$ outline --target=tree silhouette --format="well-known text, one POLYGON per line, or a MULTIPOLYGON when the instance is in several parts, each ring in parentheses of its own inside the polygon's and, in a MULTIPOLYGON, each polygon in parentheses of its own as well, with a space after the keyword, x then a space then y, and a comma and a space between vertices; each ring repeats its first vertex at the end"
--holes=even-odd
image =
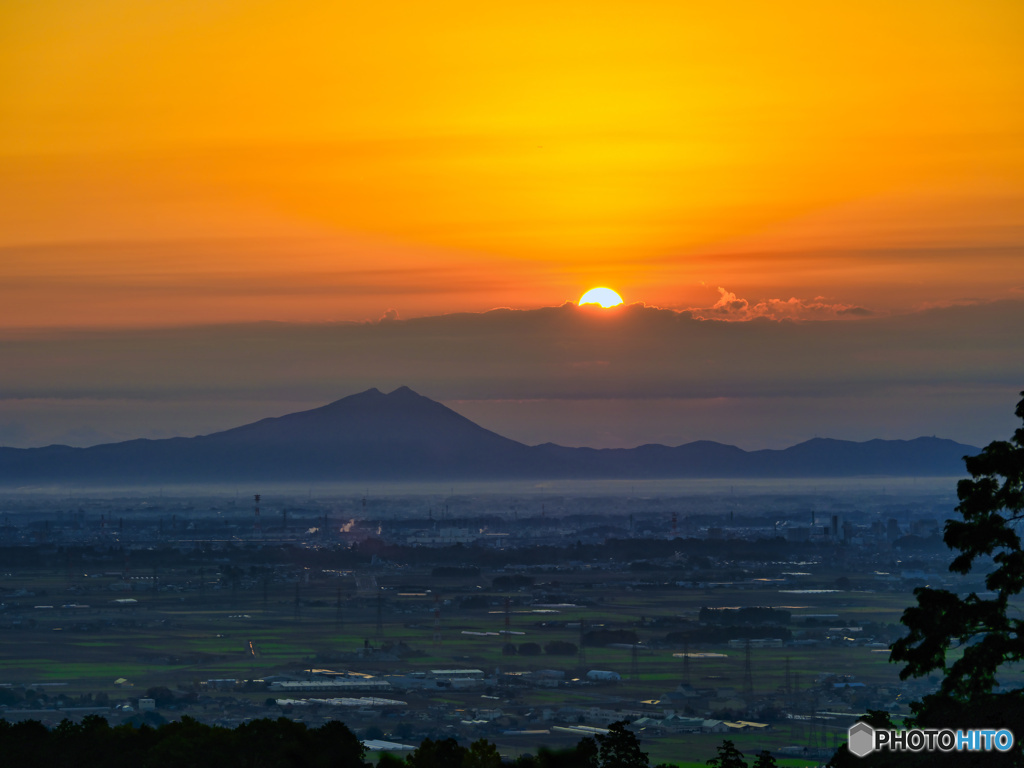
MULTIPOLYGON (((973 592, 962 598, 947 590, 922 587, 914 590, 918 605, 905 609, 901 620, 910 632, 892 645, 891 660, 904 663, 900 678, 919 677, 938 671, 944 675, 939 690, 910 705, 917 726, 965 728, 1009 728, 1016 733, 1024 733, 1024 690, 1000 688, 999 671, 1005 665, 1024 660, 1024 620, 1009 615, 1009 601, 1024 589, 1024 553, 1018 531, 1024 520, 1024 427, 1018 428, 1010 441, 993 441, 979 455, 963 459, 972 478, 959 481, 957 488, 960 518, 946 521, 944 543, 957 552, 948 570, 965 575, 975 570, 985 573, 985 587, 992 596, 983 597, 973 592)), ((1023 760, 1019 741, 1009 753, 997 757, 1019 765, 1023 760)), ((1015 415, 1024 422, 1024 398, 1017 405, 1015 415)), ((991 752, 980 756, 991 766, 997 758, 991 752)), ((966 755, 958 754, 959 765, 966 765, 966 755)))
POLYGON ((443 740, 434 740, 427 737, 406 759, 407 764, 413 768, 462 768, 465 755, 467 750, 459 745, 455 739, 450 737, 443 740))
POLYGON ((722 744, 717 747, 717 756, 706 761, 706 764, 712 768, 748 768, 747 763, 743 760, 744 755, 735 746, 731 740, 723 740, 722 744))
POLYGON ((598 768, 598 749, 596 741, 590 737, 584 737, 573 748, 554 750, 543 746, 539 748, 536 756, 525 754, 517 758, 512 764, 516 768, 598 768))
POLYGON ((500 754, 496 746, 487 740, 481 738, 471 744, 465 753, 462 765, 465 768, 501 768, 502 762, 500 754))
POLYGON ((612 723, 608 727, 609 733, 595 735, 599 750, 600 768, 646 768, 649 764, 647 753, 640 751, 640 743, 636 735, 627 729, 630 721, 625 720, 612 723))
MULTIPOLYGON (((992 694, 1000 665, 1024 659, 1024 622, 1007 615, 1008 600, 1024 589, 1024 553, 1016 528, 1024 519, 1024 428, 1019 428, 1011 442, 993 441, 977 456, 964 458, 972 479, 960 480, 957 489, 962 520, 947 520, 943 541, 958 553, 948 570, 962 574, 970 573, 976 565, 987 566, 989 557, 994 568, 985 577, 986 588, 995 596, 983 598, 972 592, 964 599, 949 591, 922 587, 914 590, 919 605, 906 609, 901 620, 910 630, 909 634, 892 645, 892 660, 906 662, 900 678, 919 677, 939 669, 945 675, 938 695, 961 703, 992 694), (946 653, 957 646, 963 648, 962 657, 950 660, 946 653)), ((1024 399, 1016 408, 1016 415, 1024 421, 1024 399)))

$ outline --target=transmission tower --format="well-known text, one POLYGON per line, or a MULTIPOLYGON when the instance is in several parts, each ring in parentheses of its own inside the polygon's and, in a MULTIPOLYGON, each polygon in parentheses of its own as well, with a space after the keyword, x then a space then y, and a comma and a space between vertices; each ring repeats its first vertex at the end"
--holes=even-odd
POLYGON ((436 645, 441 642, 440 603, 439 594, 435 594, 434 618, 433 637, 433 641, 436 645))
POLYGON ((819 726, 816 714, 818 707, 818 698, 817 689, 814 690, 810 699, 809 724, 809 746, 813 749, 819 748, 819 726))
POLYGON ((796 705, 799 697, 799 677, 798 673, 793 673, 792 678, 792 693, 788 705, 791 727, 791 740, 795 743, 800 744, 804 737, 804 720, 802 715, 798 713, 798 709, 796 705))
POLYGON ((752 665, 751 660, 751 645, 748 637, 745 644, 744 678, 743 681, 743 692, 746 697, 752 697, 753 693, 752 665))
POLYGON ((578 662, 580 666, 586 665, 586 657, 584 640, 586 623, 585 619, 581 618, 579 625, 578 662))

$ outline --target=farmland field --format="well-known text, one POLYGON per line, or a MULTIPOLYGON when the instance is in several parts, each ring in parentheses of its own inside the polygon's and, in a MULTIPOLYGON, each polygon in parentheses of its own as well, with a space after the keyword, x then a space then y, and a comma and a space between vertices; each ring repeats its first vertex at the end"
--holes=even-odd
MULTIPOLYGON (((804 591, 740 587, 636 589, 622 574, 584 571, 559 574, 558 589, 576 601, 536 607, 527 594, 492 590, 490 573, 464 579, 433 578, 429 571, 406 568, 376 571, 377 592, 360 594, 353 572, 310 572, 301 578, 226 585, 210 562, 205 583, 196 584, 196 573, 167 570, 151 574, 158 583, 190 584, 184 591, 113 592, 122 578, 23 569, 0 582, 8 594, 18 589, 33 595, 3 612, 0 636, 0 682, 24 686, 55 682, 66 696, 104 692, 113 700, 130 699, 155 686, 192 687, 217 679, 257 680, 269 675, 321 668, 387 675, 454 667, 519 673, 551 668, 565 671, 567 679, 582 678, 590 668, 617 671, 623 679, 612 685, 571 684, 561 688, 500 688, 491 692, 505 707, 551 709, 568 706, 628 713, 680 708, 665 698, 687 675, 692 686, 743 688, 746 672, 746 649, 719 645, 694 646, 685 665, 679 647, 659 646, 667 632, 656 628, 656 617, 696 618, 702 607, 768 606, 787 610, 795 617, 808 614, 835 615, 838 626, 867 621, 894 626, 912 598, 908 591, 804 591), (504 643, 579 643, 581 620, 585 627, 634 627, 642 644, 634 653, 628 648, 584 647, 583 655, 504 655, 504 643), (402 647, 402 658, 354 655, 364 648, 402 647), (505 598, 511 600, 506 620, 513 635, 505 635, 505 598), (409 593, 409 583, 425 584, 423 592, 409 593)), ((873 686, 899 688, 898 670, 883 652, 860 645, 821 643, 815 645, 755 648, 750 651, 750 681, 755 695, 787 709, 802 695, 810 714, 820 676, 830 673, 873 686)), ((820 717, 814 722, 775 721, 766 732, 729 734, 745 752, 803 743, 832 748, 843 740, 848 719, 820 717)), ((647 734, 639 733, 654 761, 707 760, 723 737, 717 734, 647 734)), ((443 704, 465 712, 481 707, 480 691, 410 692, 397 697, 420 709, 443 704)), ((535 749, 537 737, 490 737, 508 754, 535 749)), ((567 746, 579 738, 553 733, 540 738, 551 746, 567 746)), ((819 567, 808 585, 831 584, 834 576, 819 567)), ((268 693, 253 686, 242 696, 261 703, 268 693)))

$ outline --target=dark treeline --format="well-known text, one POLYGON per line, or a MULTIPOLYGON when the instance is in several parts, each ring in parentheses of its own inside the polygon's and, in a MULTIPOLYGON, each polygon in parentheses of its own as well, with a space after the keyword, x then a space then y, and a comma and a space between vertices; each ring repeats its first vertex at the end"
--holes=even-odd
POLYGON ((726 643, 732 640, 750 640, 764 638, 769 638, 781 640, 785 642, 792 640, 792 632, 787 628, 774 625, 760 625, 756 626, 700 626, 687 630, 670 632, 665 637, 664 642, 674 645, 682 645, 688 643, 726 643))
MULTIPOLYGON (((51 730, 35 719, 12 723, 0 718, 0 755, 4 764, 24 768, 252 768, 369 768, 364 745, 343 723, 333 722, 311 729, 286 718, 253 720, 233 728, 206 725, 188 717, 156 727, 126 723, 111 727, 103 717, 89 715, 78 724, 65 720, 51 730)), ((641 751, 639 739, 628 729, 628 720, 609 724, 607 733, 581 739, 574 748, 555 750, 540 747, 536 754, 523 754, 511 761, 503 760, 494 744, 482 738, 465 747, 452 738, 435 740, 428 738, 404 758, 383 754, 376 765, 380 768, 651 768, 647 754, 641 751)), ((756 766, 775 766, 773 758, 762 752, 756 766)), ((674 768, 664 763, 653 768, 674 768)))
POLYGON ((314 730, 285 718, 254 720, 232 729, 206 725, 188 717, 155 728, 145 725, 137 727, 130 723, 112 727, 100 716, 86 716, 79 725, 65 720, 51 730, 34 720, 11 723, 0 719, 0 753, 3 764, 23 768, 178 768, 185 766, 219 768, 363 768, 365 750, 359 739, 342 723, 335 721, 314 730))
MULTIPOLYGON (((672 539, 610 539, 600 544, 567 543, 563 546, 545 545, 497 550, 489 547, 458 544, 445 547, 430 547, 388 543, 372 537, 359 543, 311 548, 295 544, 219 544, 215 550, 200 538, 187 548, 163 547, 129 550, 133 568, 186 567, 200 563, 212 555, 231 558, 232 563, 254 565, 300 565, 305 567, 350 568, 369 565, 375 557, 411 565, 434 566, 439 564, 452 570, 437 575, 472 578, 478 575, 479 569, 559 563, 566 560, 636 562, 635 570, 659 570, 648 560, 684 555, 694 558, 692 564, 710 565, 708 558, 721 557, 730 560, 779 560, 804 559, 831 553, 835 545, 823 543, 790 542, 781 538, 761 539, 752 541, 680 538, 672 539)), ((58 568, 89 563, 123 563, 126 551, 122 546, 61 546, 54 548, 31 546, 0 546, 0 559, 9 566, 58 568)))
POLYGON ((736 609, 728 608, 712 608, 705 606, 700 609, 699 621, 711 624, 726 625, 765 625, 769 624, 786 625, 790 623, 791 617, 790 611, 768 607, 757 606, 741 607, 736 609))

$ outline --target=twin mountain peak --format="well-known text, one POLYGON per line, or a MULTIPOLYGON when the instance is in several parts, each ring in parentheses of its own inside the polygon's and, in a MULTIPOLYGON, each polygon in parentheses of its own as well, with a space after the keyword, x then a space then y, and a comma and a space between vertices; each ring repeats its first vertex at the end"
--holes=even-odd
POLYGON ((678 446, 646 445, 631 449, 568 448, 549 443, 531 447, 489 431, 442 405, 403 386, 386 394, 374 388, 310 410, 262 420, 225 431, 197 437, 131 441, 81 448, 59 446, 31 449, 0 448, 0 487, 52 484, 101 485, 139 485, 252 481, 268 483, 380 480, 428 480, 587 479, 905 476, 962 476, 962 457, 979 449, 952 441, 925 437, 910 440, 874 440, 862 443, 817 438, 784 450, 748 451, 707 440, 678 446))

